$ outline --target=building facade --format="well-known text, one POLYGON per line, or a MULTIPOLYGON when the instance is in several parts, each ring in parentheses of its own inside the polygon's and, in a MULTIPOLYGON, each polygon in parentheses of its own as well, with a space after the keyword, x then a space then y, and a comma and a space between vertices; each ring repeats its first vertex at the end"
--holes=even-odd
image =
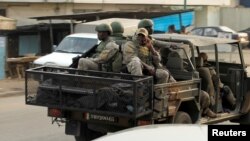
MULTIPOLYGON (((49 16, 64 15, 77 14, 87 12, 110 11, 145 11, 149 12, 158 11, 162 12, 172 10, 179 10, 187 8, 191 8, 195 10, 195 17, 194 26, 220 25, 221 20, 220 7, 234 7, 239 4, 239 0, 152 0, 128 0, 124 1, 120 0, 0 0, 0 15, 8 17, 17 20, 17 26, 21 27, 15 32, 8 33, 8 37, 5 39, 7 48, 5 50, 6 54, 2 56, 11 57, 24 56, 25 54, 34 53, 41 55, 51 52, 52 46, 54 44, 58 44, 65 35, 70 34, 69 20, 61 20, 53 21, 54 25, 53 30, 56 31, 52 33, 53 39, 49 38, 51 33, 48 20, 38 21, 34 19, 29 19, 32 17, 49 16), (62 24, 58 23, 62 23, 69 27, 69 29, 61 28, 62 24)), ((0 35, 4 33, 1 31, 0 35)))

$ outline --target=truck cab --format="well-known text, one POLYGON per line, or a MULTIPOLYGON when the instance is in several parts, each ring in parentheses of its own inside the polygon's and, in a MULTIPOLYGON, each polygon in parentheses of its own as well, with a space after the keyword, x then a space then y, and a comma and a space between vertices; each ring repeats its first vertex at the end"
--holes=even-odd
MULTIPOLYGON (((248 70, 245 64, 241 46, 239 41, 230 39, 203 37, 188 35, 180 35, 176 34, 172 35, 168 34, 159 34, 154 36, 155 38, 159 40, 177 43, 187 44, 190 48, 189 53, 189 58, 193 65, 195 70, 199 69, 198 68, 197 59, 199 53, 204 52, 207 54, 209 59, 208 62, 212 65, 216 72, 217 77, 220 78, 221 82, 225 85, 229 86, 233 93, 236 98, 236 108, 233 110, 229 110, 222 105, 221 93, 219 90, 220 84, 214 85, 215 89, 215 101, 216 105, 213 109, 219 116, 216 118, 201 118, 198 122, 209 124, 216 123, 227 120, 237 121, 241 124, 245 124, 250 122, 249 114, 250 110, 250 102, 249 104, 250 91, 249 87, 250 83, 250 79, 248 70)), ((171 72, 175 75, 176 71, 171 72)))

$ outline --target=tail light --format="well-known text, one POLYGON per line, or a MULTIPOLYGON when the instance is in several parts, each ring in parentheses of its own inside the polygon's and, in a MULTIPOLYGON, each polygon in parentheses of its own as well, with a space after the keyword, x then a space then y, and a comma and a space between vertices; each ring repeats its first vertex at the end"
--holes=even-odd
POLYGON ((138 120, 137 123, 138 126, 148 125, 152 124, 150 120, 138 120))
POLYGON ((48 108, 48 116, 55 117, 63 117, 63 115, 64 115, 62 110, 54 108, 48 108))

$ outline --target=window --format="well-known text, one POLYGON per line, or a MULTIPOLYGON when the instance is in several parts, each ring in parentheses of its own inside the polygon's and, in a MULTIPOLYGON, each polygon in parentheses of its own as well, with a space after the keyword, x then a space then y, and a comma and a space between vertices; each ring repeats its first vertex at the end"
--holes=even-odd
POLYGON ((203 32, 201 28, 197 28, 199 29, 195 29, 191 31, 191 34, 195 35, 199 35, 202 36, 202 32, 203 32))
POLYGON ((215 29, 211 28, 205 28, 204 32, 204 36, 216 36, 217 38, 218 33, 215 29))
POLYGON ((88 38, 72 37, 68 37, 62 40, 62 41, 56 49, 57 52, 62 52, 79 53, 84 53, 88 51, 90 49, 99 42, 97 41, 99 40, 92 38, 88 38))

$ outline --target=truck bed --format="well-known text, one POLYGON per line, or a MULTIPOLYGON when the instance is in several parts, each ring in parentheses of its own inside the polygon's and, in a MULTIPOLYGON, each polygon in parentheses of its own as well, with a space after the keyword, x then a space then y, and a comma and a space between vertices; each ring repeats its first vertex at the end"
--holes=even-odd
POLYGON ((54 108, 59 108, 63 110, 78 111, 92 113, 101 113, 106 115, 136 118, 152 113, 153 99, 153 81, 152 77, 146 76, 134 76, 126 74, 119 74, 95 71, 87 71, 72 69, 45 67, 40 67, 26 70, 25 92, 26 94, 26 104, 54 108))

